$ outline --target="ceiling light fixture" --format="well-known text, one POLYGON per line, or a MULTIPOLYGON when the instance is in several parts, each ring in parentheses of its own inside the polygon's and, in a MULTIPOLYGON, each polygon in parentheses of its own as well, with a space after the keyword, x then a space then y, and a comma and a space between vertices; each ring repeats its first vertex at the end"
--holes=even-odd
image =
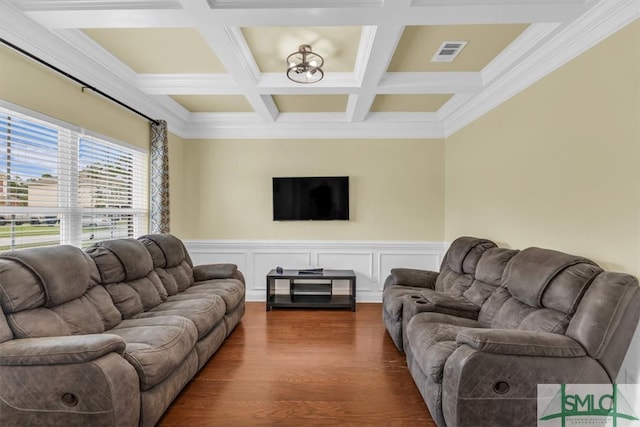
POLYGON ((324 78, 324 73, 321 67, 324 65, 324 59, 318 54, 313 52, 310 45, 299 45, 298 51, 291 54, 287 57, 288 68, 287 69, 287 77, 294 82, 304 84, 316 83, 324 78))

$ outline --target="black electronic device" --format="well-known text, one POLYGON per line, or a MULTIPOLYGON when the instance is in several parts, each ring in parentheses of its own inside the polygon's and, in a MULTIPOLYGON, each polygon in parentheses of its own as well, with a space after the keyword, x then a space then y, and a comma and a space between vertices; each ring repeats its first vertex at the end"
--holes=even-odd
POLYGON ((310 268, 312 269, 308 269, 298 270, 298 274, 302 275, 306 274, 310 275, 317 274, 322 274, 324 270, 322 269, 324 268, 310 268))
POLYGON ((273 220, 278 221, 329 220, 349 220, 349 176, 331 176, 329 177, 273 177, 273 220))
POLYGON ((277 274, 282 274, 283 272, 283 268, 279 266, 275 268, 277 269, 276 270, 277 274))

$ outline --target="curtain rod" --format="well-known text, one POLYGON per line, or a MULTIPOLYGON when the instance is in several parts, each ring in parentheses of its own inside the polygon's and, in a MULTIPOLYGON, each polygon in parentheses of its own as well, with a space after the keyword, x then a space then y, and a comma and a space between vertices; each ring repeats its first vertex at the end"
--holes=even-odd
POLYGON ((10 42, 0 37, 0 42, 39 63, 59 73, 82 86, 82 91, 89 89, 98 94, 127 109, 136 114, 145 118, 152 123, 157 124, 158 120, 153 119, 145 114, 124 103, 95 87, 73 76, 59 68, 30 53, 10 42))

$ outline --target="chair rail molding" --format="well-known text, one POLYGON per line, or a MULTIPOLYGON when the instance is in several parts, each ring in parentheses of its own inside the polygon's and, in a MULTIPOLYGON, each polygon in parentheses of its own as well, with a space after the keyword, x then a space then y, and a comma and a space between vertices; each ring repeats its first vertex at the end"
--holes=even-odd
POLYGON ((217 263, 235 263, 245 276, 247 287, 246 301, 266 301, 266 276, 269 271, 277 266, 292 269, 317 268, 354 270, 357 278, 356 289, 356 298, 358 302, 381 302, 384 282, 391 269, 399 267, 424 269, 438 271, 444 254, 449 244, 443 241, 346 241, 266 240, 193 240, 185 239, 184 243, 195 265, 217 263))

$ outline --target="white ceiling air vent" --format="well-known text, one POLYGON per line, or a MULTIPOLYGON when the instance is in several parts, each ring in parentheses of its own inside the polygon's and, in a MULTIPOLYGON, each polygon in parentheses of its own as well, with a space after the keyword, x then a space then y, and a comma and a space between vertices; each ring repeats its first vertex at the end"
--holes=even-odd
POLYGON ((431 62, 449 62, 453 61, 460 52, 465 46, 469 42, 465 41, 444 41, 438 49, 435 54, 431 60, 431 62))

